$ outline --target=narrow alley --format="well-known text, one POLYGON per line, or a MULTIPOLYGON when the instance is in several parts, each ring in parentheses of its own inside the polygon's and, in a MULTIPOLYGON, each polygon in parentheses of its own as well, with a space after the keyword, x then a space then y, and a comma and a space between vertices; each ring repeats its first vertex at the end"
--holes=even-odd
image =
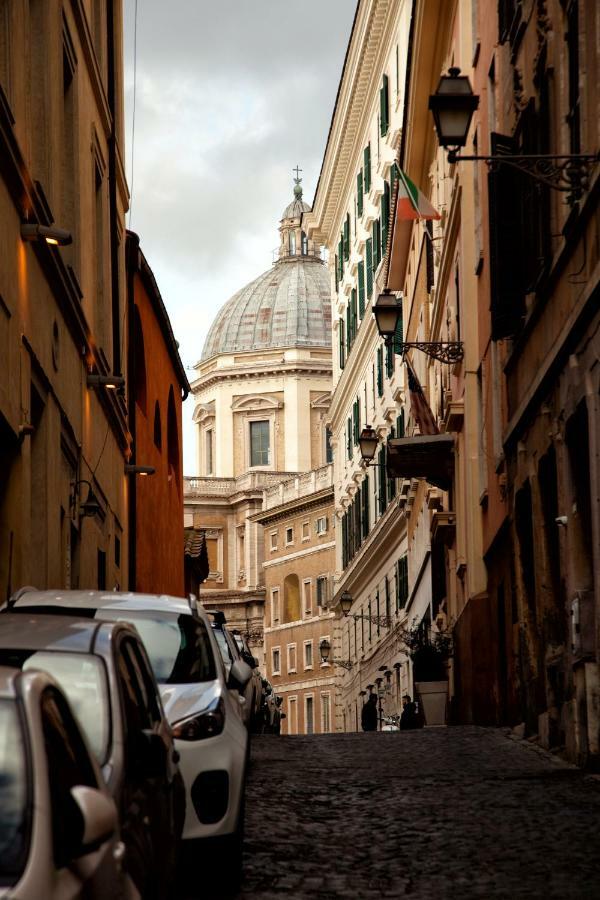
POLYGON ((529 743, 513 739, 506 730, 471 727, 458 727, 410 732, 297 737, 255 737, 247 796, 243 886, 240 898, 268 900, 272 897, 365 898, 397 897, 426 898, 591 898, 600 896, 600 781, 529 743))

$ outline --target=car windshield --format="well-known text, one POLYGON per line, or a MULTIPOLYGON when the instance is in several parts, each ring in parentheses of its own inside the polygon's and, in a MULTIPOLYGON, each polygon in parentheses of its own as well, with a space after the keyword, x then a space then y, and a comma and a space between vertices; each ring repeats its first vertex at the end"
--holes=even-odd
POLYGON ((114 621, 126 621, 135 625, 145 646, 157 682, 161 684, 174 684, 195 683, 215 680, 217 676, 214 659, 206 628, 203 622, 190 614, 179 615, 153 611, 135 610, 122 613, 108 609, 97 609, 96 618, 114 621))
MULTIPOLYGON (((107 681, 104 665, 98 657, 81 653, 66 653, 44 650, 30 653, 21 663, 22 670, 35 669, 42 669, 53 676, 65 694, 86 735, 91 750, 101 765, 105 763, 108 757, 110 728, 110 708, 107 681)), ((0 651, 1 658, 4 651, 0 651)))
POLYGON ((25 866, 29 836, 29 817, 25 745, 15 701, 0 701, 0 885, 11 885, 16 881, 25 866))

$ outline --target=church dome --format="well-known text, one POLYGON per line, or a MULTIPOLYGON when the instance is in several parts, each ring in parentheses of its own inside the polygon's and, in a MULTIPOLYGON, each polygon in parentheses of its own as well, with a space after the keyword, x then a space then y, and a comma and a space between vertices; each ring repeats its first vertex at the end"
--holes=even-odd
POLYGON ((278 258, 272 268, 236 292, 220 310, 210 329, 204 345, 201 359, 205 360, 221 354, 271 348, 298 347, 316 347, 331 348, 331 306, 329 273, 315 246, 309 243, 296 220, 310 208, 302 199, 302 189, 297 177, 293 200, 284 211, 280 227, 281 242, 278 258))

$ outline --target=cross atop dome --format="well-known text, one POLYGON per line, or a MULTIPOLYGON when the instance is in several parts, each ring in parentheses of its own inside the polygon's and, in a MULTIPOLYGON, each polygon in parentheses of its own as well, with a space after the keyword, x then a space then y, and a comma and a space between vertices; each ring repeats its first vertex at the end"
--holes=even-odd
POLYGON ((295 182, 293 191, 295 199, 301 200, 303 192, 301 184, 302 179, 299 177, 299 173, 304 171, 297 166, 292 171, 296 173, 295 175, 294 182, 295 182))

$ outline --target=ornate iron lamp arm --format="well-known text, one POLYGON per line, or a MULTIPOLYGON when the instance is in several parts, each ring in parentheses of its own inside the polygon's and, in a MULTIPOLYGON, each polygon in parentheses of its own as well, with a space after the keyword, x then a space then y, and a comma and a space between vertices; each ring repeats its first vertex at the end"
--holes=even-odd
POLYGON ((384 615, 378 615, 358 614, 350 613, 350 617, 357 621, 362 619, 370 622, 380 627, 390 628, 393 622, 392 617, 384 615))
POLYGON ((448 364, 453 364, 463 359, 464 353, 463 342, 459 341, 443 342, 414 341, 412 342, 404 342, 399 345, 400 352, 404 355, 407 349, 417 349, 436 359, 441 362, 448 364))

